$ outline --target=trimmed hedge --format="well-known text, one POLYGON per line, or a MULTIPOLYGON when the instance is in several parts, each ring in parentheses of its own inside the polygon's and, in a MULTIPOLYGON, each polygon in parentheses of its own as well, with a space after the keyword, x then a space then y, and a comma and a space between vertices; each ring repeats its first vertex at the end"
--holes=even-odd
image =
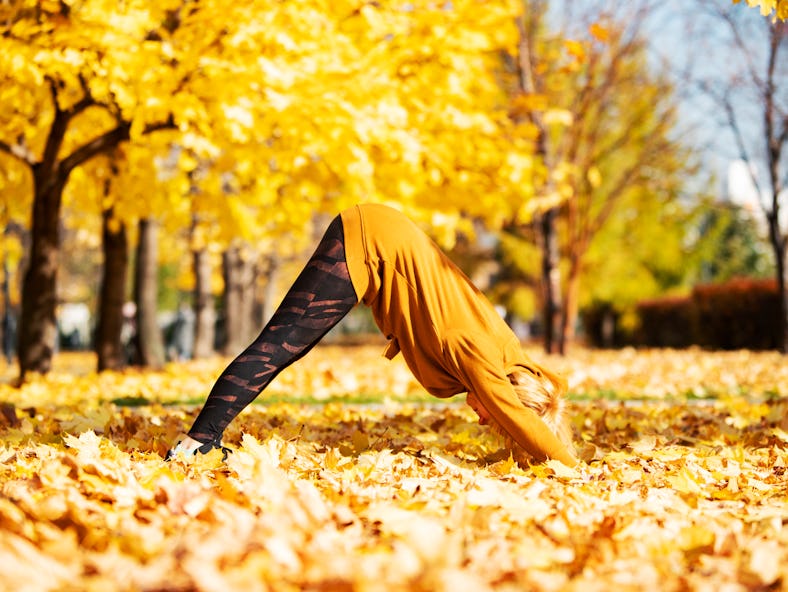
POLYGON ((778 317, 779 313, 779 298, 776 279, 758 280, 739 278, 720 284, 697 285, 689 296, 657 299, 642 302, 636 307, 641 326, 633 336, 633 343, 644 346, 680 348, 695 345, 712 349, 777 349, 780 342, 778 317))
POLYGON ((633 341, 639 345, 655 347, 683 348, 695 344, 694 330, 695 320, 695 313, 691 297, 665 297, 665 298, 643 301, 638 304, 636 310, 639 321, 639 327, 635 332, 633 341))

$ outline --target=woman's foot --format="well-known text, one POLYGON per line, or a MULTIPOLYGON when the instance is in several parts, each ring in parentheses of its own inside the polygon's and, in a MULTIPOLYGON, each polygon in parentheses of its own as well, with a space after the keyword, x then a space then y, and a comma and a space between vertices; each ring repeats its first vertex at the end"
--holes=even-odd
POLYGON ((177 456, 177 454, 182 452, 185 455, 195 455, 198 453, 205 454, 216 448, 221 448, 224 461, 231 450, 223 446, 220 440, 216 442, 201 443, 187 435, 178 441, 174 447, 167 451, 165 458, 168 461, 177 456))

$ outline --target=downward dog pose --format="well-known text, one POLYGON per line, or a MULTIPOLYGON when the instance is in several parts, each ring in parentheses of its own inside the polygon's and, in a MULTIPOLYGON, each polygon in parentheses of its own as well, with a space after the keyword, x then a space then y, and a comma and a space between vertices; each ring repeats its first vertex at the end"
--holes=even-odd
POLYGON ((463 392, 482 424, 489 424, 502 435, 515 458, 542 461, 554 458, 571 467, 578 464, 571 442, 571 432, 564 408, 565 383, 550 371, 536 364, 523 353, 518 339, 482 293, 408 217, 387 206, 366 203, 344 211, 331 222, 318 247, 262 332, 221 374, 186 437, 167 453, 168 459, 179 451, 204 453, 221 446, 222 434, 229 423, 267 386, 279 372, 308 353, 310 349, 359 302, 369 306, 378 327, 389 340, 385 356, 390 359, 401 352, 411 372, 430 394, 444 399, 463 392))

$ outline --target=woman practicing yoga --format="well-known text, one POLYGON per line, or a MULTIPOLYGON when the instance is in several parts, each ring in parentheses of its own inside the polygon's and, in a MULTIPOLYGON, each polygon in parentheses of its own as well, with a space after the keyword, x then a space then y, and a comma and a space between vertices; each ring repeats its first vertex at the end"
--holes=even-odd
POLYGON ((366 203, 344 211, 332 221, 314 253, 261 333, 220 375, 186 437, 167 453, 169 458, 180 451, 188 453, 206 452, 220 446, 225 427, 285 368, 303 356, 360 301, 370 307, 378 327, 390 341, 385 354, 389 359, 401 352, 410 370, 427 391, 440 399, 467 392, 467 401, 483 424, 489 424, 500 433, 516 459, 538 461, 556 459, 571 467, 577 465, 564 405, 565 382, 534 362, 523 353, 518 339, 492 305, 437 245, 406 216, 387 206, 366 203))

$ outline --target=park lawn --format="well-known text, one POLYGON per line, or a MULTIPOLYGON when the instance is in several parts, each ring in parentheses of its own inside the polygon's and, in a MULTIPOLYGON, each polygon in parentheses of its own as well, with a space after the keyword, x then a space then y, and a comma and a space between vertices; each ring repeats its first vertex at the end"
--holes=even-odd
POLYGON ((545 360, 567 376, 578 450, 588 465, 578 472, 554 463, 521 468, 499 453, 499 442, 480 426, 461 396, 443 402, 424 394, 401 362, 380 359, 380 348, 324 346, 279 376, 263 401, 249 407, 227 430, 226 443, 235 451, 222 463, 220 453, 163 463, 161 455, 188 425, 227 359, 172 364, 162 372, 92 373, 93 358, 86 354, 61 354, 52 373, 14 389, 10 367, 0 388, 0 574, 0 590, 613 590, 788 590, 788 367, 785 358, 773 353, 634 350, 603 352, 580 350, 568 357, 545 360))

